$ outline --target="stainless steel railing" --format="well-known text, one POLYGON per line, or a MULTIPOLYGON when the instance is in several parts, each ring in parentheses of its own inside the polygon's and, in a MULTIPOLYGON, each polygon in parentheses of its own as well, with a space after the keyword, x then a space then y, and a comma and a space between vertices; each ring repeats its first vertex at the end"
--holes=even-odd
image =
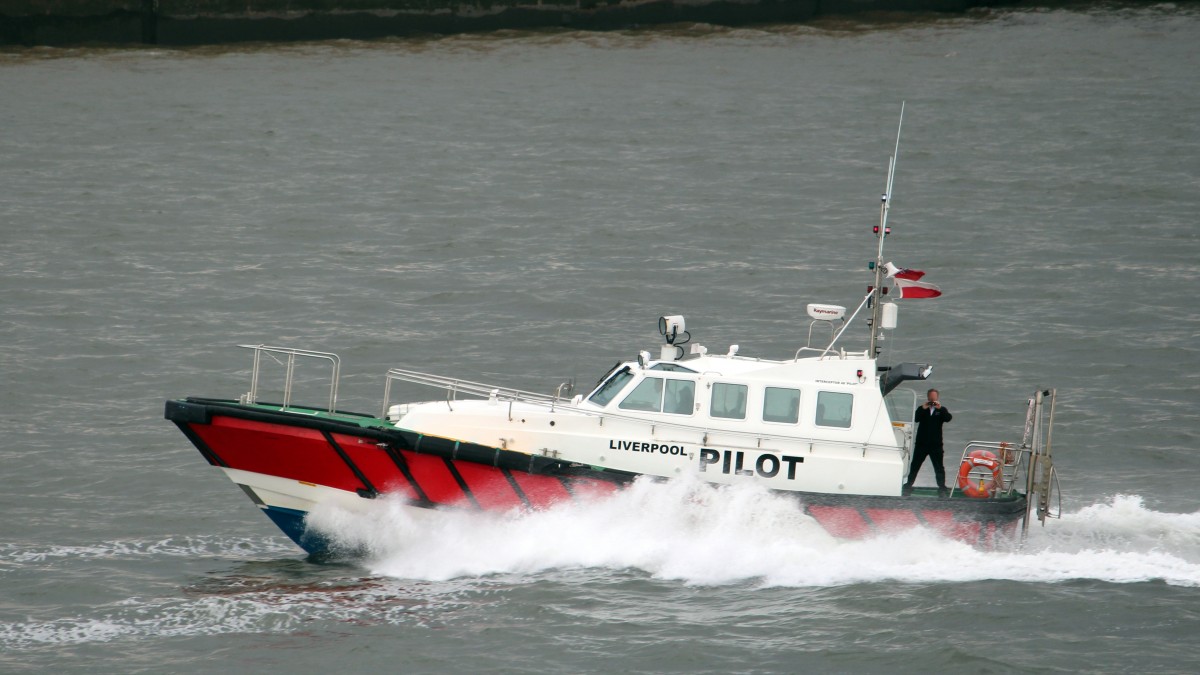
MULTIPOLYGON (((965 447, 957 467, 961 467, 973 450, 985 450, 993 454, 1000 461, 1002 470, 1002 482, 996 486, 996 495, 1003 494, 1007 495, 1012 493, 1016 486, 1018 476, 1024 467, 1024 461, 1029 452, 1028 448, 1022 448, 1013 442, 978 441, 972 440, 965 447)), ((992 478, 991 471, 981 468, 974 468, 968 475, 969 481, 982 480, 986 481, 992 478)), ((955 492, 959 489, 956 482, 951 489, 955 492)))
MULTIPOLYGON (((1058 475, 1051 454, 1051 445, 1056 389, 1038 389, 1029 401, 1025 429, 1021 443, 972 441, 964 448, 961 461, 966 461, 970 452, 979 448, 991 452, 1000 460, 1002 467, 1002 480, 995 493, 1010 495, 1023 485, 1027 501, 1025 516, 1021 532, 1026 533, 1032 516, 1042 523, 1048 518, 1060 518, 1062 513, 1061 494, 1058 475)), ((967 476, 972 480, 981 479, 986 482, 991 476, 991 471, 974 468, 967 476)))
POLYGON ((387 371, 382 411, 380 417, 386 419, 390 405, 392 384, 395 380, 444 389, 448 405, 452 405, 461 395, 495 399, 507 402, 522 402, 553 406, 561 403, 560 395, 564 385, 560 385, 554 396, 547 395, 513 388, 501 387, 484 383, 409 370, 392 368, 387 371))
POLYGON ((335 412, 340 375, 340 358, 335 354, 331 353, 291 348, 260 345, 237 345, 240 347, 254 350, 253 364, 250 391, 241 397, 241 403, 252 404, 257 402, 262 355, 266 355, 277 363, 285 366, 285 377, 282 407, 286 408, 290 406, 294 381, 295 366, 297 357, 324 360, 331 363, 331 379, 328 411, 335 412), (276 355, 284 356, 286 360, 280 360, 276 355))

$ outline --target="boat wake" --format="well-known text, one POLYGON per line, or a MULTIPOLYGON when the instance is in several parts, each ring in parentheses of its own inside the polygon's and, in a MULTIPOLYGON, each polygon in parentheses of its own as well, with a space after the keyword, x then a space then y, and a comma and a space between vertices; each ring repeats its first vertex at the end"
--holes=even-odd
POLYGON ((0 620, 0 671, 35 652, 52 659, 61 645, 232 634, 282 634, 312 630, 314 625, 375 624, 441 626, 459 616, 472 616, 495 590, 560 578, 592 581, 636 575, 699 586, 820 588, 865 583, 952 583, 986 580, 1049 583, 1083 579, 1125 584, 1152 582, 1200 588, 1200 515, 1154 512, 1135 496, 1116 496, 1067 514, 1043 528, 1035 526, 1024 543, 985 552, 922 528, 856 541, 834 538, 796 509, 792 500, 749 486, 720 487, 681 480, 664 483, 640 481, 613 496, 533 513, 436 512, 407 508, 397 499, 362 500, 371 507, 363 513, 323 507, 310 513, 310 526, 338 534, 337 544, 364 554, 368 577, 339 566, 313 566, 300 559, 294 546, 282 538, 171 537, 166 539, 101 542, 86 546, 0 545, 0 574, 27 575, 31 588, 48 575, 66 576, 85 589, 98 563, 136 575, 184 560, 202 560, 183 588, 155 596, 126 596, 121 590, 53 612, 11 612, 0 620), (208 570, 214 558, 228 562, 218 570, 208 570))
POLYGON ((654 577, 698 585, 751 584, 784 587, 831 586, 875 582, 962 582, 984 580, 1051 582, 1082 579, 1132 583, 1156 580, 1179 586, 1200 586, 1200 515, 1157 512, 1146 507, 1139 496, 1119 495, 1070 513, 1044 527, 1033 525, 1025 542, 1003 542, 996 550, 984 551, 944 537, 930 529, 920 528, 854 541, 835 539, 796 508, 793 500, 750 486, 721 487, 681 480, 664 483, 641 481, 614 496, 533 513, 417 512, 397 500, 379 499, 368 512, 353 513, 328 506, 310 513, 308 525, 332 538, 338 547, 364 555, 364 564, 377 574, 406 579, 438 580, 499 574, 528 574, 560 569, 636 569, 654 577))

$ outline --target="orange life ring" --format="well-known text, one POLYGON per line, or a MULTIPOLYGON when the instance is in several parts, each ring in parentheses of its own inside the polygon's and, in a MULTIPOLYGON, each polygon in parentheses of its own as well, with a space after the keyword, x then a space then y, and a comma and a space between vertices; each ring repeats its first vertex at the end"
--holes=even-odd
POLYGON ((968 454, 960 466, 957 485, 966 496, 974 498, 991 498, 1003 484, 1003 465, 994 453, 984 450, 974 450, 968 454), (969 476, 972 470, 979 467, 983 467, 991 470, 992 474, 991 481, 986 483, 981 479, 977 485, 972 483, 969 476))

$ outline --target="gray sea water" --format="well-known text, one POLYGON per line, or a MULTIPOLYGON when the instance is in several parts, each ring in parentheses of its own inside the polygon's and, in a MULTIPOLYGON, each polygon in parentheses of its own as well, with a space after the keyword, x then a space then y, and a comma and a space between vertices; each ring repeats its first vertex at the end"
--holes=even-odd
MULTIPOLYGON (((1200 276, 1200 12, 1195 4, 1004 11, 737 29, 691 26, 609 33, 533 32, 394 41, 165 49, 0 51, 0 672, 66 672, 1195 672, 1200 666, 1200 316, 1193 295, 1200 276), (250 354, 234 345, 261 342, 337 352, 343 359, 341 408, 376 412, 387 367, 401 366, 547 392, 571 376, 589 384, 618 359, 657 346, 656 317, 684 313, 697 343, 779 359, 805 343, 807 302, 857 303, 868 282, 866 267, 901 100, 907 101, 887 257, 925 272, 944 297, 905 302, 884 360, 932 361, 943 401, 955 414, 946 442, 1018 437, 1025 399, 1037 386, 1059 389, 1054 446, 1064 485, 1064 517, 1034 529, 1024 547, 985 552, 921 531, 857 542, 833 541, 772 496, 748 490, 713 493, 681 485, 640 486, 601 505, 525 516, 412 523, 390 504, 341 525, 376 543, 368 560, 317 565, 297 550, 162 417, 163 399, 191 395, 235 397, 248 389, 250 354)), ((319 378, 302 381, 301 400, 323 401, 319 378)))

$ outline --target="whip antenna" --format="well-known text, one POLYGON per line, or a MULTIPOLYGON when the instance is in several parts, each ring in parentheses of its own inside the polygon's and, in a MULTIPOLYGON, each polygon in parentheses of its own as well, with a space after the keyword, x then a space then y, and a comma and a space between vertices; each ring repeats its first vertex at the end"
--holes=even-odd
POLYGON ((884 239, 890 232, 887 222, 894 182, 895 169, 902 127, 905 103, 902 101, 894 151, 889 160, 885 190, 881 198, 880 224, 874 228, 878 241, 876 258, 874 264, 875 278, 868 302, 871 308, 869 354, 870 358, 877 358, 879 350, 876 342, 880 340, 881 288, 884 279, 883 272, 883 253, 884 239))

